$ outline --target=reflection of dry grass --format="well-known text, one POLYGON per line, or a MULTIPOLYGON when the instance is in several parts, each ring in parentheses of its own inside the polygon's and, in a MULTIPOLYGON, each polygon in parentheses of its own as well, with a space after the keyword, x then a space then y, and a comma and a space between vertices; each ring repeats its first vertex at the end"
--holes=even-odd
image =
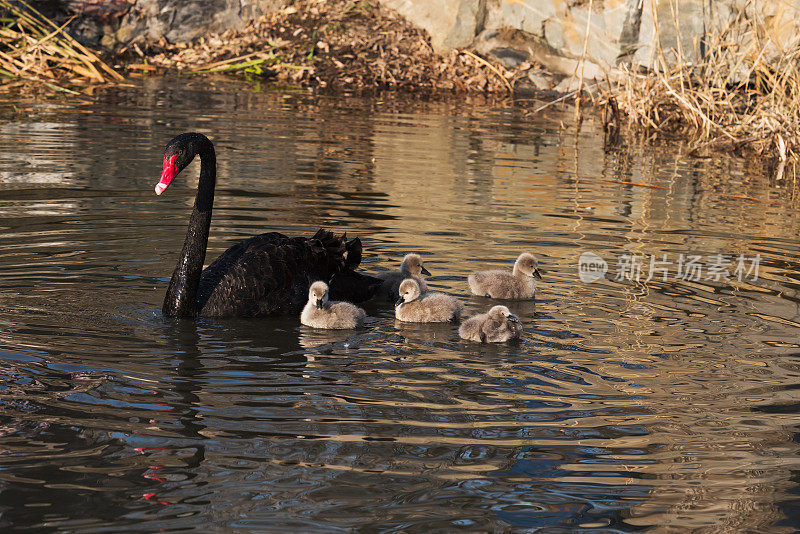
POLYGON ((0 14, 4 15, 0 29, 0 86, 7 88, 13 85, 28 83, 42 84, 51 89, 75 93, 77 92, 64 86, 119 81, 122 77, 102 61, 93 53, 63 31, 64 25, 59 27, 23 0, 0 0, 0 14))
MULTIPOLYGON (((706 55, 699 62, 693 63, 685 57, 680 45, 677 50, 663 51, 657 23, 651 69, 645 74, 626 70, 619 86, 611 91, 608 99, 635 127, 650 133, 687 136, 693 140, 695 150, 714 149, 732 151, 748 151, 775 156, 782 174, 785 162, 796 159, 800 151, 800 72, 797 65, 800 60, 800 36, 782 44, 771 39, 758 18, 745 16, 743 9, 738 17, 716 33, 705 38, 706 55)), ((675 31, 680 34, 676 16, 674 16, 675 31)))

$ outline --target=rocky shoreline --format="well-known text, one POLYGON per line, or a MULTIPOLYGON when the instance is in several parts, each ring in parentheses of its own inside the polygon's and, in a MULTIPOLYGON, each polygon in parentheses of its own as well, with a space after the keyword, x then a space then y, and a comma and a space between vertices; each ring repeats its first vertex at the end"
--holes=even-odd
POLYGON ((173 70, 189 74, 222 73, 332 90, 354 91, 395 90, 414 92, 465 92, 510 93, 524 86, 529 72, 538 70, 529 63, 511 68, 487 61, 470 50, 454 50, 444 53, 435 51, 426 32, 414 26, 395 12, 376 3, 341 0, 301 0, 261 16, 239 28, 206 35, 191 42, 170 43, 164 37, 154 42, 133 43, 120 49, 121 66, 131 71, 173 70))
MULTIPOLYGON (((559 37, 550 29, 550 38, 564 43, 560 51, 545 39, 525 30, 532 22, 530 17, 504 0, 62 0, 48 0, 46 14, 66 26, 69 33, 86 46, 104 51, 121 69, 134 64, 133 70, 167 69, 188 72, 211 69, 253 77, 260 76, 303 85, 350 90, 393 89, 430 92, 445 91, 496 93, 550 91, 560 94, 575 90, 578 62, 571 50, 576 46, 563 35, 576 35, 577 25, 559 37)), ((592 78, 602 73, 590 58, 581 65, 580 72, 592 78)), ((581 24, 571 11, 564 14, 569 25, 581 24)), ((582 10, 577 1, 569 10, 582 10)))
MULTIPOLYGON (((605 109, 607 131, 612 142, 623 128, 645 132, 648 136, 688 138, 697 154, 719 150, 768 154, 780 163, 780 170, 800 152, 800 73, 795 65, 800 58, 800 18, 790 9, 766 0, 674 0, 668 3, 651 0, 279 0, 41 0, 34 3, 85 48, 103 50, 111 66, 130 77, 170 71, 192 76, 222 74, 336 91, 369 91, 392 90, 441 94, 544 95, 551 102, 584 95, 605 109)), ((99 82, 91 76, 74 76, 82 67, 57 62, 40 71, 49 74, 66 65, 70 83, 86 87, 99 82)), ((38 50, 38 41, 22 40, 29 52, 38 50)), ((21 76, 15 83, 24 83, 26 68, 13 66, 21 76)), ((24 0, 0 0, 0 8, 9 2, 25 4, 24 0)))

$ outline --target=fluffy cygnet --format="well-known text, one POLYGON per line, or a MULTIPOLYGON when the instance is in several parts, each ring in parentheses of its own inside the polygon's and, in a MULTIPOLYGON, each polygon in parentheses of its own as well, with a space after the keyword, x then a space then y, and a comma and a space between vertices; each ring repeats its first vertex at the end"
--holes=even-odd
POLYGON ((538 269, 538 261, 532 254, 522 253, 516 261, 512 272, 497 270, 482 271, 473 273, 468 276, 468 283, 473 294, 498 299, 528 299, 533 298, 536 290, 535 276, 542 279, 538 269))
POLYGON ((483 343, 490 342, 504 342, 513 339, 519 339, 523 330, 522 325, 518 317, 505 306, 499 305, 493 307, 486 313, 476 315, 464 320, 459 329, 460 338, 483 343))
POLYGON ((377 277, 384 280, 379 293, 385 294, 387 299, 391 300, 397 296, 400 284, 404 280, 408 278, 415 279, 420 287, 421 294, 427 292, 427 286, 422 275, 430 276, 430 273, 424 268, 422 258, 417 254, 412 253, 406 255, 403 259, 399 271, 395 271, 377 274, 377 277))
POLYGON ((464 306, 459 300, 449 295, 437 292, 429 292, 422 294, 418 282, 410 278, 402 281, 398 290, 400 297, 395 306, 395 315, 398 320, 408 322, 445 322, 453 320, 460 316, 464 306))
POLYGON ((366 317, 364 310, 348 302, 329 302, 329 286, 320 280, 310 285, 309 294, 309 299, 301 314, 301 324, 315 328, 326 329, 352 329, 361 325, 366 317))

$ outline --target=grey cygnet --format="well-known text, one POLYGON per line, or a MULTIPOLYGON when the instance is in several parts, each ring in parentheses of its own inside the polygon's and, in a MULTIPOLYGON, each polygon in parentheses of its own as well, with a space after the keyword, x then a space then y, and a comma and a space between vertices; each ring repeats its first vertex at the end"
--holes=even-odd
POLYGON ((309 289, 309 299, 301 314, 301 324, 315 328, 326 329, 352 329, 362 325, 366 315, 364 310, 348 302, 339 301, 329 302, 329 288, 325 282, 317 281, 312 284, 309 289))
POLYGON ((464 306, 459 300, 452 296, 437 292, 429 292, 421 294, 420 287, 416 280, 406 278, 400 285, 398 292, 400 296, 395 308, 395 315, 398 320, 408 322, 446 322, 458 318, 463 310, 464 306))
POLYGON ((468 281, 472 294, 497 299, 529 299, 534 297, 536 290, 535 277, 542 278, 538 268, 538 261, 532 254, 522 253, 516 261, 512 272, 497 270, 482 271, 473 273, 468 276, 468 281))
POLYGON ((464 320, 459 329, 460 338, 483 343, 490 342, 502 342, 520 338, 523 331, 522 325, 518 317, 505 306, 498 305, 493 307, 486 313, 476 315, 464 320))

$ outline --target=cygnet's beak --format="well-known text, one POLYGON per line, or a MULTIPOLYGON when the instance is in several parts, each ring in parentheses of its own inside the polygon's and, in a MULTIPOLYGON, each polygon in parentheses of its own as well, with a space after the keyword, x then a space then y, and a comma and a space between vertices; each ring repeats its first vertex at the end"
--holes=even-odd
POLYGON ((514 314, 511 314, 507 317, 509 321, 517 323, 520 323, 520 320, 518 316, 514 314))
POLYGON ((395 305, 396 307, 401 305, 405 302, 403 298, 401 297, 396 301, 395 305))
POLYGON ((316 299, 316 303, 315 304, 318 309, 323 309, 323 303, 322 299, 316 299))
POLYGON ((421 268, 421 273, 427 276, 431 276, 431 274, 423 265, 421 268))
POLYGON ((535 268, 533 272, 534 276, 535 276, 540 279, 542 279, 542 276, 538 268, 535 268))

